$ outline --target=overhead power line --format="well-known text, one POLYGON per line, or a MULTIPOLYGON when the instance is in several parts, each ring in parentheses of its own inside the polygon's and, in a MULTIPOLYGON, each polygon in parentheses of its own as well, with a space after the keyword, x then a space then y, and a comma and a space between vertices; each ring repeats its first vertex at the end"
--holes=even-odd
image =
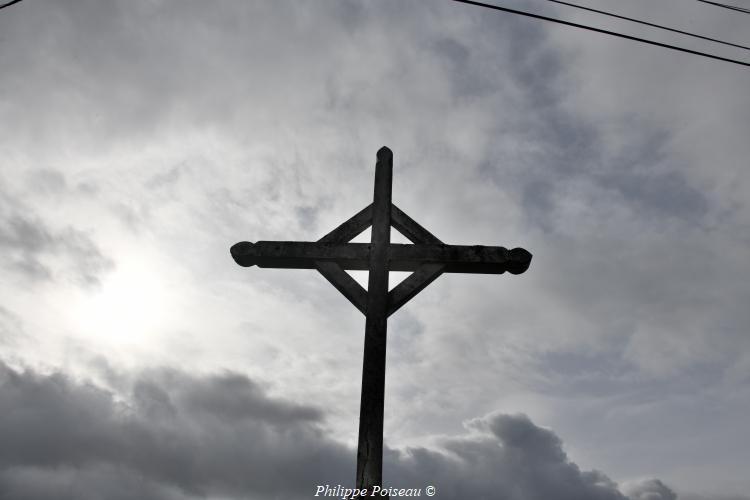
POLYGON ((748 14, 750 14, 750 9, 720 3, 706 0, 697 0, 704 3, 709 4, 736 11, 741 12, 748 14))
POLYGON ((625 20, 644 25, 697 38, 714 42, 726 45, 750 50, 750 47, 716 39, 664 26, 636 19, 584 6, 559 0, 547 0, 547 1, 572 7, 616 18, 625 20))
POLYGON ((13 0, 4 4, 0 5, 0 9, 10 6, 16 3, 18 3, 23 0, 13 0))
POLYGON ((692 54, 745 66, 750 67, 750 63, 742 61, 727 58, 667 44, 611 31, 580 24, 518 10, 484 3, 471 0, 453 0, 453 1, 487 8, 512 13, 583 29, 597 32, 661 47, 692 54))

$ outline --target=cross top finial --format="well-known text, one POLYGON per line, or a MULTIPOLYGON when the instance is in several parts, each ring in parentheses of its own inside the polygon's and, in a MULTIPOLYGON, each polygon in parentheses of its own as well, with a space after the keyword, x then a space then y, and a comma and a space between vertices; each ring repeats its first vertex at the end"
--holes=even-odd
POLYGON ((386 146, 382 146, 377 152, 376 158, 378 162, 388 161, 392 162, 393 158, 393 152, 386 146))

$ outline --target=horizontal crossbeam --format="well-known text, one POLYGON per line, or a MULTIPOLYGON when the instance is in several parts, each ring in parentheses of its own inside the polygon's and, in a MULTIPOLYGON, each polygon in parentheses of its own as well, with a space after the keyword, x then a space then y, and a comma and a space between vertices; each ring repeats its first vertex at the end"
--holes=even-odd
MULTIPOLYGON (((443 272, 452 273, 471 273, 500 274, 507 271, 513 274, 523 273, 530 266, 531 254, 523 248, 508 249, 495 246, 469 246, 438 244, 390 244, 388 248, 388 271, 415 271, 422 265, 428 263, 444 264, 443 272)), ((361 243, 332 244, 315 242, 260 241, 255 243, 241 242, 234 245, 231 249, 232 256, 239 266, 248 267, 255 265, 266 268, 283 268, 316 269, 316 262, 335 262, 346 270, 369 270, 370 244, 361 243)))

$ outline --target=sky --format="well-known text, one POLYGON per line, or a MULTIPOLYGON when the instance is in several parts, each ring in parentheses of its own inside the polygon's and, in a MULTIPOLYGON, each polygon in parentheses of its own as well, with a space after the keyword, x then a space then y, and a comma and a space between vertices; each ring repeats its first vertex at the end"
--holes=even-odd
MULTIPOLYGON (((364 317, 316 271, 240 268, 228 252, 237 241, 282 240, 315 241, 371 202, 376 150, 385 145, 394 151, 393 202, 446 243, 527 248, 535 257, 524 275, 443 275, 390 318, 386 373, 384 483, 390 487, 436 487, 438 499, 565 500, 749 500, 750 382, 750 176, 750 71, 744 67, 446 0, 216 1, 25 0, 0 12, 0 499, 268 500, 313 498, 317 485, 354 484, 364 317)), ((695 1, 599 0, 590 6, 741 44, 750 44, 750 16, 695 1)), ((720 46, 537 0, 499 3, 733 58, 750 59, 744 50, 720 46)))

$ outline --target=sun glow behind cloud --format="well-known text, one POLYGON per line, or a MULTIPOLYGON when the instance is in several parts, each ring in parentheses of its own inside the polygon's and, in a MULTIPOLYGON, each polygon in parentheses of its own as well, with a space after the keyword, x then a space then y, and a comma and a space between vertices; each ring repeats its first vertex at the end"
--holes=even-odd
POLYGON ((167 282, 154 261, 143 255, 132 255, 118 261, 117 269, 103 279, 100 286, 93 290, 79 293, 71 310, 73 326, 85 339, 119 348, 144 347, 151 343, 171 322, 169 311, 174 310, 174 301, 167 282))

